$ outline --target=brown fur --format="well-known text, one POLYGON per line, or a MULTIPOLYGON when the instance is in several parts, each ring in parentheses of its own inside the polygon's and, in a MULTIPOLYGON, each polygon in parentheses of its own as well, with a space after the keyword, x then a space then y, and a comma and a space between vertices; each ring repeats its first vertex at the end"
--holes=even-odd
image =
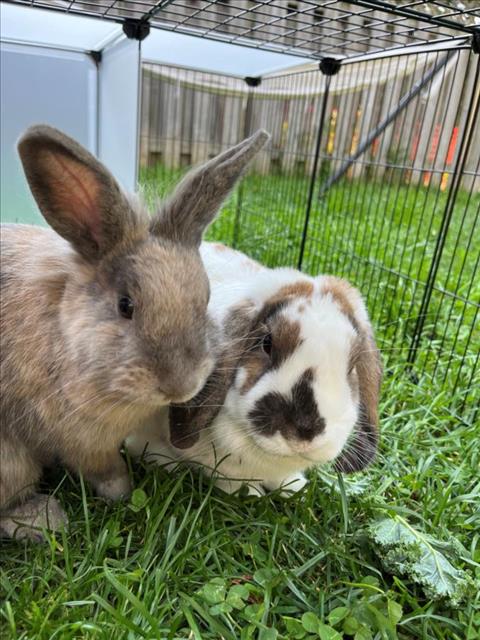
POLYGON ((301 344, 300 333, 300 323, 288 321, 285 317, 279 321, 275 323, 273 330, 273 342, 274 346, 273 353, 273 366, 277 368, 291 356, 301 344))
POLYGON ((275 295, 276 298, 288 298, 292 297, 299 298, 311 298, 314 291, 314 287, 313 283, 307 280, 300 280, 294 283, 283 286, 278 291, 275 295))
POLYGON ((246 354, 241 360, 241 367, 246 371, 246 376, 240 390, 242 394, 246 394, 255 384, 259 379, 268 369, 270 365, 269 359, 258 347, 256 350, 246 354))
POLYGON ((354 305, 351 297, 354 290, 352 286, 346 281, 342 279, 331 276, 330 277, 326 277, 327 283, 322 289, 322 293, 326 294, 330 294, 339 307, 342 312, 347 316, 354 328, 358 330, 358 323, 355 316, 354 305))
MULTIPOLYGON (((270 368, 277 368, 281 366, 296 349, 300 344, 300 326, 298 323, 289 321, 280 314, 271 321, 268 325, 268 329, 271 334, 273 347, 272 352, 272 357, 268 357, 263 351, 260 346, 260 342, 267 329, 262 329, 257 326, 257 331, 259 335, 257 339, 257 343, 252 345, 253 348, 247 350, 240 361, 240 366, 246 371, 246 376, 241 388, 241 393, 245 394, 251 389, 262 375, 270 368)), ((258 316, 263 317, 265 313, 265 309, 263 309, 258 316)))
POLYGON ((259 324, 267 321, 271 317, 278 313, 281 309, 294 300, 299 299, 303 301, 310 299, 313 295, 314 291, 314 284, 306 280, 299 280, 299 281, 282 287, 271 296, 265 303, 257 318, 259 324))
POLYGON ((207 315, 209 285, 198 251, 202 232, 251 158, 266 141, 266 133, 258 133, 188 175, 170 199, 153 218, 126 198, 107 169, 73 140, 49 126, 35 126, 20 139, 19 150, 30 187, 43 214, 55 231, 22 225, 2 226, 1 275, 2 281, 1 338, 2 342, 0 447, 2 456, 0 471, 0 529, 13 536, 15 517, 20 516, 28 530, 28 507, 31 503, 31 523, 37 522, 39 499, 33 494, 43 466, 57 461, 84 475, 105 498, 117 499, 130 491, 130 482, 119 448, 125 437, 171 400, 181 401, 193 395, 211 370, 212 358, 208 337, 214 329, 207 315), (133 299, 135 311, 132 319, 123 319, 118 310, 118 299, 127 294, 133 299))

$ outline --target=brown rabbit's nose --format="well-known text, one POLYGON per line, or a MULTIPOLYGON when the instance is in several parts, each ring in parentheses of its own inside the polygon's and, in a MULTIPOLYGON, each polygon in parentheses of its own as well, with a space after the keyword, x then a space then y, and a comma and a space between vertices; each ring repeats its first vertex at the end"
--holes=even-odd
POLYGON ((172 379, 165 381, 158 385, 158 390, 165 398, 169 403, 182 403, 187 401, 197 394, 203 386, 203 381, 196 377, 185 380, 185 379, 177 381, 172 379))
POLYGON ((189 393, 184 395, 174 394, 166 395, 168 394, 162 393, 166 401, 170 404, 178 405, 183 404, 194 398, 195 393, 189 393))

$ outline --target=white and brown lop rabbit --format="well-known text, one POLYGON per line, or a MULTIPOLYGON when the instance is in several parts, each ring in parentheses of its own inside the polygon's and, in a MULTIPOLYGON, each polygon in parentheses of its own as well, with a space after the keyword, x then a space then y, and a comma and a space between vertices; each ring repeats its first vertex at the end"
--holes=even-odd
POLYGON ((303 472, 310 467, 333 460, 337 470, 350 472, 362 469, 373 459, 377 446, 378 398, 381 379, 381 365, 367 313, 359 292, 344 280, 331 276, 310 277, 290 268, 267 269, 239 252, 218 244, 202 243, 201 254, 210 280, 212 293, 209 308, 213 318, 223 327, 223 344, 215 370, 198 396, 186 404, 165 409, 158 416, 159 422, 135 434, 127 443, 135 455, 146 452, 149 458, 168 467, 172 461, 184 461, 202 465, 215 474, 218 486, 229 492, 235 491, 244 482, 248 482, 250 492, 256 494, 282 487, 288 492, 299 490, 306 482, 303 472), (202 432, 198 441, 191 436, 202 432))
POLYGON ((108 170, 78 143, 49 126, 33 126, 20 140, 18 149, 30 187, 40 209, 52 229, 23 225, 3 225, 1 239, 1 330, 0 527, 4 535, 39 538, 32 527, 57 526, 66 519, 56 499, 34 493, 44 466, 59 463, 85 476, 99 495, 116 500, 130 492, 129 476, 118 448, 127 435, 169 402, 183 402, 201 390, 213 366, 213 324, 207 313, 210 286, 198 251, 203 232, 251 158, 265 143, 269 136, 261 131, 188 174, 154 216, 124 195, 108 170))

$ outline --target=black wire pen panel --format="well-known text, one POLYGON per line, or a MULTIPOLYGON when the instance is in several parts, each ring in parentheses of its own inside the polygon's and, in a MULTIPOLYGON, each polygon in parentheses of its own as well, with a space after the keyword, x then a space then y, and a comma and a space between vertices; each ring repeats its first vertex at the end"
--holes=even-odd
POLYGON ((355 58, 375 54, 380 55, 406 48, 437 44, 466 41, 480 25, 480 3, 476 0, 463 2, 443 1, 424 2, 416 1, 394 2, 368 1, 340 2, 336 0, 313 1, 258 0, 138 0, 131 2, 122 0, 13 0, 14 3, 121 22, 126 19, 149 22, 152 26, 184 34, 312 59, 327 57, 355 58))

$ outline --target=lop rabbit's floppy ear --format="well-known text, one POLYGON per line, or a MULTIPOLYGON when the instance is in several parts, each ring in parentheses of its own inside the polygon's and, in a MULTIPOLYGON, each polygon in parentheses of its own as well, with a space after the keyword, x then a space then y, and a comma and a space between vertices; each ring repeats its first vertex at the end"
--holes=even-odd
POLYGON ((201 430, 209 426, 217 416, 223 405, 228 391, 235 375, 239 360, 248 348, 251 328, 255 310, 254 304, 246 302, 237 306, 230 312, 225 320, 225 331, 222 337, 223 343, 216 361, 216 365, 202 390, 190 401, 181 405, 172 405, 169 410, 170 438, 172 445, 180 449, 185 449, 194 445, 198 440, 201 430))
POLYGON ((216 215, 222 203, 251 160, 270 138, 264 130, 260 130, 252 136, 217 156, 205 164, 187 174, 153 220, 151 226, 152 233, 165 236, 188 245, 199 246, 204 230, 216 215))
POLYGON ((349 473, 361 470, 367 466, 375 457, 378 445, 378 406, 382 374, 380 355, 375 342, 371 328, 369 326, 360 328, 361 336, 361 349, 356 367, 359 385, 360 401, 360 413, 358 421, 354 428, 353 437, 344 450, 335 461, 335 468, 339 471, 349 473))
POLYGON ((83 257, 89 260, 96 260, 109 251, 128 234, 129 226, 135 226, 135 217, 127 200, 110 172, 84 148, 74 140, 52 127, 45 125, 37 125, 28 129, 18 142, 18 150, 31 191, 45 219, 60 235, 70 242, 83 257))
POLYGON ((364 303, 358 290, 344 280, 331 276, 320 276, 323 293, 330 295, 355 327, 359 337, 359 343, 356 350, 355 367, 358 379, 360 402, 359 418, 355 427, 351 438, 344 449, 336 459, 333 466, 339 471, 348 473, 363 469, 372 461, 375 456, 378 444, 378 408, 382 371, 380 355, 374 339, 373 332, 364 303))

